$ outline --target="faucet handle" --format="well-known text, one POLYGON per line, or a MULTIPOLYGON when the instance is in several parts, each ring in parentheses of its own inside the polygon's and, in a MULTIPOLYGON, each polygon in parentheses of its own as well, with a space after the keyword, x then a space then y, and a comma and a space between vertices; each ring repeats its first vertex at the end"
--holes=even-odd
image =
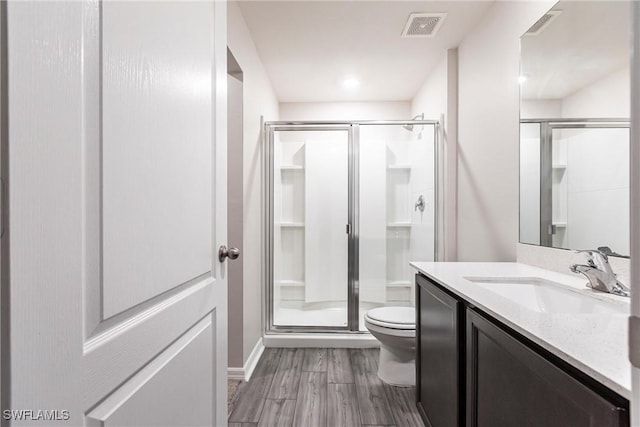
POLYGON ((585 253, 588 257, 588 261, 591 265, 595 267, 597 263, 604 267, 608 264, 608 256, 603 252, 599 250, 595 249, 590 249, 588 250, 574 250, 573 253, 585 253))

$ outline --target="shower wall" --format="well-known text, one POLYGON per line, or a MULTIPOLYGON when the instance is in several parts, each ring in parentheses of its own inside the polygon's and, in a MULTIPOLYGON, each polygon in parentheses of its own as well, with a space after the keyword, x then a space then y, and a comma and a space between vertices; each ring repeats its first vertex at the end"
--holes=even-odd
MULTIPOLYGON (((360 161, 360 216, 359 220, 360 232, 360 302, 364 304, 411 304, 413 300, 411 273, 408 264, 410 259, 433 260, 433 238, 425 217, 424 229, 408 227, 413 218, 409 206, 414 192, 419 190, 417 183, 420 173, 417 168, 412 183, 408 182, 411 177, 410 158, 423 159, 430 164, 434 160, 408 141, 415 136, 399 126, 361 126, 360 161), (424 245, 428 249, 420 250, 424 245)), ((405 120, 411 117, 411 102, 358 102, 280 103, 280 120, 286 121, 323 120, 347 121, 352 120, 405 120)), ((325 281, 322 292, 305 290, 304 302, 314 301, 309 295, 316 295, 316 301, 328 301, 336 296, 338 286, 344 292, 344 285, 338 285, 335 277, 330 281, 325 281)), ((425 181, 424 192, 429 187, 433 190, 433 178, 430 184, 425 181)), ((302 302, 302 292, 298 291, 298 301, 302 302)), ((423 143, 423 150, 433 149, 423 143)))
POLYGON ((360 304, 413 305, 413 273, 409 265, 409 261, 434 261, 434 186, 433 129, 430 125, 423 129, 417 125, 414 131, 409 131, 401 126, 360 125, 360 261, 359 265, 360 279, 360 304), (424 211, 415 208, 415 204, 421 195, 426 202, 424 211))

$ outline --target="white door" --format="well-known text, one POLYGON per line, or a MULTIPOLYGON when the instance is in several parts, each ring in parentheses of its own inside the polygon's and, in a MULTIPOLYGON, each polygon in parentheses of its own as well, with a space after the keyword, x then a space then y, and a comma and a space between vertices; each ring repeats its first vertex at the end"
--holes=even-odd
POLYGON ((226 425, 226 264, 218 261, 217 250, 226 240, 226 8, 225 2, 111 2, 14 2, 7 5, 9 88, 9 221, 10 335, 8 370, 12 425, 48 425, 133 426, 144 425, 195 426, 226 425))

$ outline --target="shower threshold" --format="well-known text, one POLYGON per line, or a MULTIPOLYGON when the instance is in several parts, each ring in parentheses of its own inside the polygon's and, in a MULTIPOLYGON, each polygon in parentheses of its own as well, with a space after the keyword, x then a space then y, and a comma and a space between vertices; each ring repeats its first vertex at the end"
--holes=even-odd
POLYGON ((374 338, 370 333, 366 332, 354 333, 350 332, 340 333, 317 333, 298 332, 294 333, 267 333, 263 338, 264 347, 306 348, 375 348, 379 347, 379 341, 374 338))

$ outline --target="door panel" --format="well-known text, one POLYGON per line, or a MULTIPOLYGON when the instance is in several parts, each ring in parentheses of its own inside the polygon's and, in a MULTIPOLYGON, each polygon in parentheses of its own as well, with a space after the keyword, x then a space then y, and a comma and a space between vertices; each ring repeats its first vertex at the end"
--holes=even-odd
POLYGON ((203 407, 194 406, 192 402, 213 401, 212 379, 214 375, 213 359, 202 357, 211 353, 214 342, 214 331, 211 314, 201 321, 155 358, 145 367, 111 394, 97 407, 88 414, 89 420, 103 423, 104 427, 117 426, 173 426, 177 425, 206 426, 213 424, 213 408, 210 404, 203 407), (172 390, 159 397, 157 390, 172 390), (183 408, 190 408, 187 419, 183 408), (201 366, 198 371, 189 368, 193 366, 201 366))
MULTIPOLYGON (((307 139, 305 147, 305 176, 304 203, 305 247, 304 253, 305 303, 347 301, 348 268, 348 236, 345 232, 345 226, 349 223, 348 212, 348 140, 346 132, 325 132, 321 135, 327 137, 323 139, 307 139)), ((346 315, 342 324, 346 326, 346 315)))
POLYGON ((84 357, 83 398, 85 406, 89 407, 128 378, 131 373, 159 353, 181 335, 186 330, 206 315, 209 306, 202 302, 210 299, 211 285, 203 282, 143 311, 136 316, 117 323, 84 343, 84 357))
POLYGON ((212 255, 211 241, 211 130, 211 67, 213 6, 205 2, 182 3, 164 2, 105 2, 102 7, 102 105, 103 239, 103 313, 107 318, 210 271, 212 255))
POLYGON ((417 323, 418 348, 417 353, 417 404, 426 426, 449 426, 454 427, 462 425, 464 421, 462 408, 464 384, 460 379, 465 377, 461 370, 461 360, 463 353, 460 340, 463 333, 462 303, 458 300, 445 292, 425 277, 416 274, 418 316, 417 323))
POLYGON ((10 360, 4 359, 10 375, 9 409, 68 410, 70 420, 34 420, 27 417, 10 425, 223 425, 226 418, 226 267, 217 265, 217 247, 226 243, 226 90, 214 84, 226 80, 226 7, 224 2, 86 2, 16 2, 7 5, 10 89, 9 98, 10 126, 9 149, 10 235, 10 360))

